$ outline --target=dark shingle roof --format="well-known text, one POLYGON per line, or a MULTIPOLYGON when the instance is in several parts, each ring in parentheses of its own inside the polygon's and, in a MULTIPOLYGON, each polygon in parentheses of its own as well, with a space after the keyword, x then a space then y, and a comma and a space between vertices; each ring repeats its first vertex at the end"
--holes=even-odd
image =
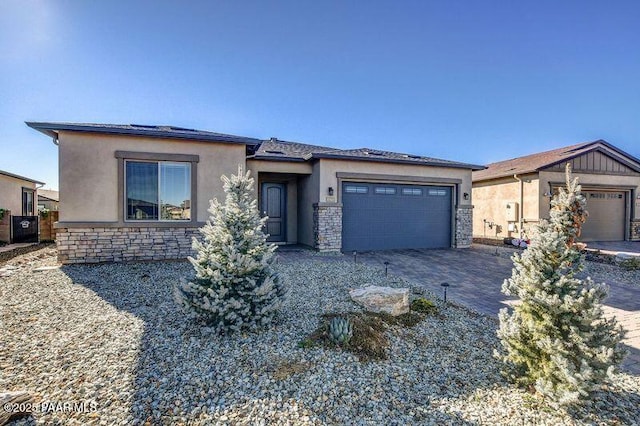
POLYGON ((485 166, 458 162, 423 156, 365 148, 357 148, 359 149, 341 150, 335 150, 313 154, 313 158, 330 158, 350 160, 365 161, 382 162, 404 164, 412 164, 443 167, 458 168, 462 168, 474 170, 481 170, 485 166))
POLYGON ((29 178, 15 174, 8 172, 0 170, 0 175, 4 175, 10 177, 38 184, 44 185, 44 182, 42 182, 29 178))
POLYGON ((314 159, 327 158, 347 160, 379 162, 460 168, 475 170, 481 170, 485 166, 457 162, 422 156, 364 148, 343 150, 324 146, 306 144, 279 140, 275 138, 263 141, 258 139, 170 126, 153 126, 132 124, 128 125, 73 123, 27 122, 27 125, 56 139, 58 131, 70 131, 132 135, 168 138, 212 141, 241 143, 248 145, 248 158, 276 161, 308 161, 314 159))
POLYGON ((263 141, 259 148, 251 158, 269 160, 294 161, 306 161, 310 159, 314 153, 336 150, 334 148, 286 141, 282 141, 272 137, 271 139, 263 141))
POLYGON ((481 170, 484 166, 463 163, 421 156, 367 148, 349 149, 339 149, 322 146, 283 141, 272 138, 263 142, 263 143, 251 158, 269 160, 296 161, 304 161, 323 158, 362 161, 383 162, 405 164, 413 164, 481 170))
POLYGON ((569 160, 596 149, 601 146, 607 147, 621 155, 630 159, 639 164, 639 160, 615 147, 603 140, 597 140, 597 141, 581 143, 552 150, 506 160, 489 164, 486 169, 473 172, 473 182, 493 179, 520 174, 532 173, 565 161, 569 160))
POLYGON ((232 135, 165 125, 149 125, 129 124, 125 125, 109 124, 81 123, 39 122, 25 122, 28 126, 43 133, 55 138, 58 131, 75 131, 96 133, 117 134, 144 136, 163 138, 184 139, 238 143, 250 145, 257 145, 261 143, 261 140, 253 138, 232 135))

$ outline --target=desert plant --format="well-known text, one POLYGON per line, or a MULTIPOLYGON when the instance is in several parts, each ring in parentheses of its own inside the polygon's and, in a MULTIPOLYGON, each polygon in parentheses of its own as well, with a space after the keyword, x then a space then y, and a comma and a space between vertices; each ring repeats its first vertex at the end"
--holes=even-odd
POLYGON ((1 222, 4 218, 8 210, 3 208, 0 208, 0 220, 1 222))
POLYGON ((583 257, 574 243, 579 236, 581 227, 587 218, 586 202, 577 179, 572 179, 570 167, 566 168, 566 189, 561 189, 551 202, 550 220, 541 222, 530 247, 522 253, 513 255, 514 266, 511 277, 504 282, 502 290, 505 294, 518 296, 521 302, 514 307, 512 312, 506 309, 501 310, 498 334, 503 349, 495 355, 505 363, 504 374, 520 385, 534 388, 541 394, 560 404, 572 404, 586 398, 611 376, 624 357, 624 351, 619 345, 623 335, 622 327, 612 318, 604 318, 601 302, 607 297, 608 287, 595 283, 589 278, 582 280, 575 275, 583 269, 583 257))
POLYGON ((640 258, 636 257, 626 259, 621 262, 620 261, 620 266, 625 269, 631 271, 640 269, 640 258))
POLYGON ((351 322, 349 318, 339 317, 334 317, 329 324, 329 336, 332 341, 337 344, 341 345, 345 345, 349 343, 353 335, 353 327, 351 322))
POLYGON ((191 280, 181 280, 174 288, 174 295, 177 302, 205 318, 219 330, 234 331, 242 329, 252 329, 269 324, 282 304, 284 293, 284 288, 272 267, 275 245, 266 242, 267 236, 262 230, 266 219, 260 217, 253 191, 254 180, 239 165, 238 174, 230 177, 222 176, 226 196, 224 204, 215 199, 210 202, 210 218, 200 230, 204 241, 193 238, 193 247, 197 252, 197 258, 188 257, 196 272, 195 278, 191 280))
POLYGON ((437 312, 437 308, 435 304, 431 301, 423 297, 419 297, 421 298, 414 299, 411 303, 410 307, 412 311, 428 314, 433 314, 437 312))

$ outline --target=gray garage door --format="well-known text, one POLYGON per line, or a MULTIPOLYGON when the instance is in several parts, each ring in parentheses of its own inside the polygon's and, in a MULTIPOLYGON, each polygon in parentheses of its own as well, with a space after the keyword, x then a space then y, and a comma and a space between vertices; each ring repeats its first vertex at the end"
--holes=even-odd
POLYGON ((415 248, 446 248, 451 246, 452 191, 450 187, 345 182, 342 186, 343 218, 342 247, 344 252, 353 251, 415 248))
POLYGON ((626 204, 625 193, 621 191, 583 191, 587 202, 586 209, 590 213, 582 229, 581 240, 586 242, 593 241, 620 241, 625 239, 625 228, 626 204))

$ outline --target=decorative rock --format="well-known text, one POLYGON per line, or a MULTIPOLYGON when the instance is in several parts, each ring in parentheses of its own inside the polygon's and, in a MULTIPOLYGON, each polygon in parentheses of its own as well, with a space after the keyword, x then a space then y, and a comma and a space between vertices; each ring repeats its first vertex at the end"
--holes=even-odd
POLYGON ((362 306, 369 311, 379 313, 385 313, 396 316, 409 312, 409 297, 410 289, 406 288, 396 288, 373 286, 368 286, 363 288, 354 289, 349 292, 352 300, 362 306))

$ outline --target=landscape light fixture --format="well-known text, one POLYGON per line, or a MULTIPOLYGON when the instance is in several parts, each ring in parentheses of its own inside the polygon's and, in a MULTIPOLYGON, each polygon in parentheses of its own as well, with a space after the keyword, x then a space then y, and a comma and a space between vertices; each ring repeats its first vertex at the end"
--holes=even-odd
POLYGON ((389 276, 388 275, 388 266, 390 263, 389 261, 385 261, 384 263, 385 267, 385 277, 389 276))
POLYGON ((446 282, 445 282, 440 285, 443 287, 444 291, 444 304, 446 307, 447 301, 447 289, 450 285, 446 282))
POLYGON ((353 251, 354 264, 357 263, 357 251, 353 251))

